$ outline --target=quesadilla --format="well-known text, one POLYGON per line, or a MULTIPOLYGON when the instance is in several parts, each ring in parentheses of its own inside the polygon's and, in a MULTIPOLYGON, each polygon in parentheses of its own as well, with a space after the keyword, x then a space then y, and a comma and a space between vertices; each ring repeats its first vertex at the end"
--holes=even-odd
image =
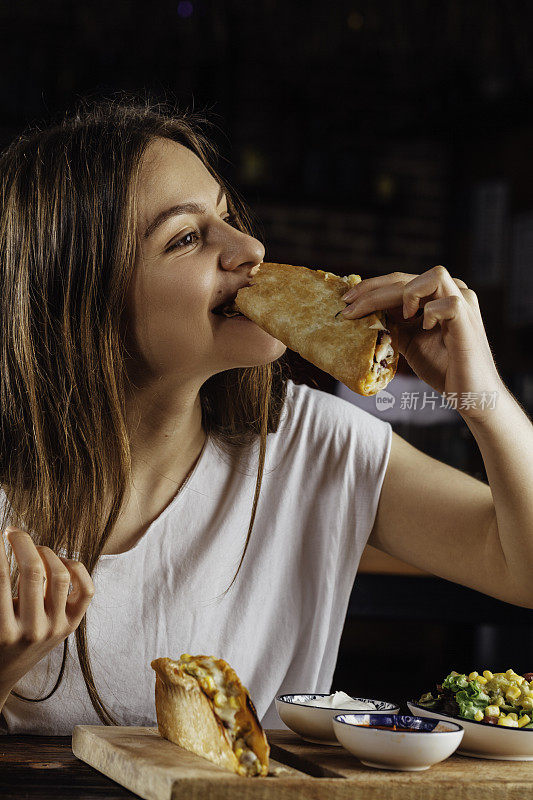
POLYGON ((373 395, 386 386, 394 376, 399 358, 397 325, 387 320, 386 312, 378 311, 357 319, 347 319, 340 314, 347 304, 340 298, 353 286, 362 280, 357 274, 341 277, 328 272, 284 264, 262 263, 255 270, 252 284, 239 290, 234 301, 222 311, 227 317, 241 313, 290 348, 361 395, 373 395))
POLYGON ((270 748, 247 689, 243 686, 234 670, 222 659, 216 659, 212 656, 183 654, 178 661, 167 658, 157 658, 150 663, 156 674, 155 698, 158 727, 161 736, 188 750, 240 775, 247 776, 264 776, 268 774, 270 748))

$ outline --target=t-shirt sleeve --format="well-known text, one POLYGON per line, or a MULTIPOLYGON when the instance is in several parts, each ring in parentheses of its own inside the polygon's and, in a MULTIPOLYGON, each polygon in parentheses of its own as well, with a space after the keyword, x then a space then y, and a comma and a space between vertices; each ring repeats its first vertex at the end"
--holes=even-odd
POLYGON ((368 540, 374 524, 389 459, 392 440, 392 429, 391 424, 340 398, 334 398, 337 409, 335 436, 338 449, 338 469, 344 470, 345 477, 343 482, 346 534, 348 538, 355 533, 355 542, 358 556, 357 562, 368 540))
POLYGON ((287 428, 288 437, 287 446, 292 455, 290 459, 292 475, 288 479, 298 481, 306 542, 314 554, 316 573, 327 571, 327 583, 335 586, 337 612, 346 607, 362 553, 373 528, 392 443, 392 429, 390 423, 338 397, 306 386, 289 384, 288 409, 291 418, 287 428))

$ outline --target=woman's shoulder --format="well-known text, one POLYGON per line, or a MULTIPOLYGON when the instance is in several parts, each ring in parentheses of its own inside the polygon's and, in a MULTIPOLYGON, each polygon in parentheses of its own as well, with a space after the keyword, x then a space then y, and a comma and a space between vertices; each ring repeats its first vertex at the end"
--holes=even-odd
POLYGON ((280 425, 276 433, 270 434, 267 449, 266 474, 283 483, 285 493, 292 487, 297 497, 304 490, 305 497, 317 497, 326 509, 327 497, 339 498, 338 491, 360 499, 362 492, 367 500, 379 492, 392 441, 392 429, 389 423, 337 396, 308 386, 287 383, 286 401, 280 425))
POLYGON ((381 459, 390 449, 392 438, 392 429, 389 423, 337 396, 309 386, 288 381, 285 405, 278 430, 272 443, 273 450, 282 449, 285 459, 290 452, 297 452, 299 458, 308 461, 310 467, 313 460, 327 458, 331 460, 356 459, 362 469, 367 465, 381 459))
POLYGON ((285 411, 285 425, 300 427, 306 424, 321 430, 340 430, 344 429, 354 431, 362 430, 368 433, 383 433, 389 430, 391 426, 388 422, 372 414, 342 398, 328 392, 302 384, 295 384, 292 380, 288 380, 285 411))

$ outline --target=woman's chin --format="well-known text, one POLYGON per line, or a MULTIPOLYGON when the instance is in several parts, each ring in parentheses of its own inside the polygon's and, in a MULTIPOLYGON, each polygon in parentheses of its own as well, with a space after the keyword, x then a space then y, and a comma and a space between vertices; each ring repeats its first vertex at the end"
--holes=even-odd
POLYGON ((252 323, 247 330, 240 335, 233 337, 231 341, 225 343, 222 358, 224 362, 229 362, 225 369, 244 367, 261 366, 273 362, 284 354, 287 348, 283 343, 252 323))

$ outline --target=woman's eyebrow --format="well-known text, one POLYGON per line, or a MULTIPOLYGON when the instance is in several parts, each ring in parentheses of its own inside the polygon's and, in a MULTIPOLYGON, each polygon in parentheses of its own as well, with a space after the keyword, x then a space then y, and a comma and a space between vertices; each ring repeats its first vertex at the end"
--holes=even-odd
MULTIPOLYGON (((171 217, 186 213, 207 214, 207 209, 205 205, 194 202, 185 202, 187 203, 178 204, 168 208, 159 213, 146 228, 143 238, 148 239, 158 227, 171 217)), ((225 197, 222 187, 217 200, 217 208, 225 197)))

